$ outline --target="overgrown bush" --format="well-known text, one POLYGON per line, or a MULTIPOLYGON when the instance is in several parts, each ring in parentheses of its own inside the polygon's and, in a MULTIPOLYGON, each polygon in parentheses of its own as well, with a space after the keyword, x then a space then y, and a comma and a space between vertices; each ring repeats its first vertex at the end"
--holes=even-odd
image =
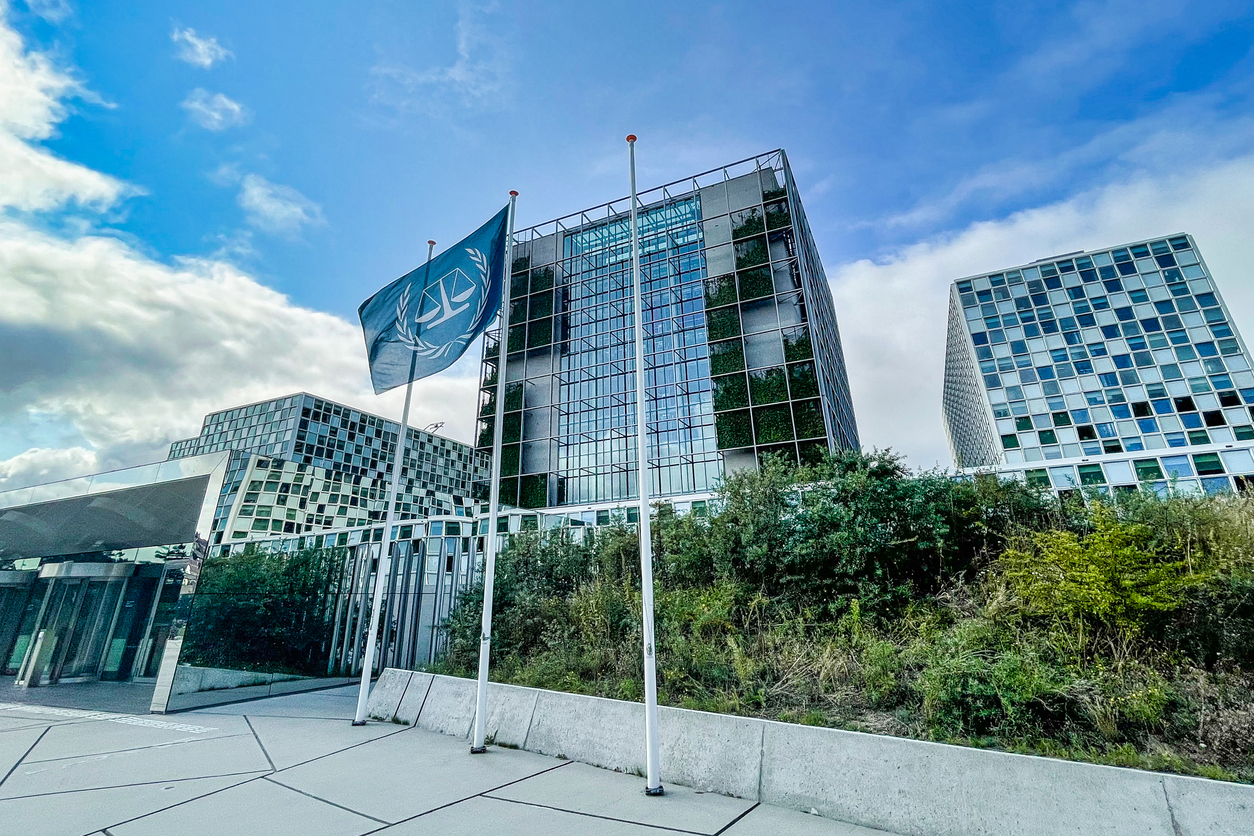
MULTIPOLYGON (((984 479, 960 482, 938 472, 912 474, 889 452, 843 453, 807 469, 769 460, 759 469, 726 478, 712 517, 678 516, 661 504, 653 527, 659 699, 666 704, 1254 782, 1254 505, 1245 496, 1163 497, 1151 494, 1065 503, 1020 484, 984 479)), ((561 530, 516 535, 497 560, 492 674, 503 681, 635 700, 642 699, 638 544, 633 530, 620 526, 585 531, 580 542, 561 530)), ((450 641, 440 669, 467 676, 477 667, 481 588, 468 589, 446 626, 450 641)))

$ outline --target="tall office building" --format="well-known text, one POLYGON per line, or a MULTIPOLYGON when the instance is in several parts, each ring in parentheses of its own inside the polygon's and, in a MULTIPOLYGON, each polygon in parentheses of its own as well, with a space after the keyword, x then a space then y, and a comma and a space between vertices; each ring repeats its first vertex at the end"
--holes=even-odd
MULTIPOLYGON (((650 190, 640 195, 641 270, 644 278, 649 440, 653 497, 707 497, 725 470, 753 466, 767 453, 809 461, 831 449, 859 445, 831 294, 784 152, 779 150, 650 190)), ((633 298, 628 198, 516 232, 511 276, 503 433, 502 502, 526 508, 590 509, 621 504, 637 496, 636 477, 633 298)), ((478 448, 491 449, 500 326, 485 339, 478 448)))
POLYGON ((994 470, 1059 490, 1152 484, 1162 490, 1172 479, 1182 489, 1215 491, 1245 486, 1254 469, 1254 378, 1247 349, 1191 236, 1184 234, 1088 252, 1077 252, 955 281, 951 286, 943 411, 954 462, 962 470, 994 470))
MULTIPOLYGON (((214 544, 275 534, 297 534, 368 525, 383 521, 399 429, 399 423, 304 393, 212 413, 205 418, 200 436, 172 443, 169 460, 227 450, 234 451, 212 528, 214 544), (292 477, 298 470, 309 475, 294 487, 304 495, 289 498, 292 477), (285 481, 274 473, 286 470, 289 475, 285 481), (278 505, 281 490, 284 502, 278 505)), ((406 520, 436 515, 473 516, 472 482, 487 477, 487 461, 469 446, 426 431, 409 428, 397 519, 406 520)))

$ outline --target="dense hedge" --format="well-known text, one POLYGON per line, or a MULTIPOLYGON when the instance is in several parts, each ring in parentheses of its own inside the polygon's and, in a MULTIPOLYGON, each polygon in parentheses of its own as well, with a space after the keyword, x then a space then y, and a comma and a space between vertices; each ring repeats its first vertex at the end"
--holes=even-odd
MULTIPOLYGON (((913 475, 889 452, 841 454, 814 468, 796 470, 778 463, 726 479, 715 516, 678 516, 659 505, 654 538, 660 700, 667 704, 1254 782, 1254 503, 1248 497, 1122 496, 1119 502, 1058 500, 1015 483, 953 481, 940 473, 913 475)), ((611 526, 577 543, 561 533, 518 535, 497 562, 493 674, 502 681, 631 699, 641 698, 639 555, 633 531, 611 526)), ((477 665, 480 588, 469 589, 446 626, 450 639, 442 670, 469 675, 477 665)))

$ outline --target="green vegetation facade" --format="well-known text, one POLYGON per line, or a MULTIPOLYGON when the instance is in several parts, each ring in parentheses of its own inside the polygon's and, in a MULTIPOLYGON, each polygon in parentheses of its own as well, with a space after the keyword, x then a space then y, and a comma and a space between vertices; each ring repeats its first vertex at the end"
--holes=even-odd
POLYGON ((1057 256, 1014 268, 957 280, 951 287, 943 410, 955 464, 962 469, 987 469, 1057 490, 1084 488, 1102 491, 1148 483, 1163 491, 1171 481, 1185 491, 1218 492, 1246 487, 1254 471, 1254 377, 1249 353, 1192 236, 1182 234, 1110 248, 1057 256))
MULTIPOLYGON (((832 298, 784 151, 775 151, 640 194, 641 266, 644 278, 651 495, 679 500, 708 497, 723 473, 756 466, 769 453, 795 462, 817 461, 830 451, 858 447, 858 438, 832 298)), ((638 495, 635 433, 634 322, 628 199, 622 199, 516 233, 508 315, 501 502, 525 508, 558 508, 595 522, 597 509, 626 503, 638 495)), ((485 339, 478 447, 486 453, 492 446, 500 328, 485 339)), ((488 485, 482 481, 476 490, 485 498, 488 485)))

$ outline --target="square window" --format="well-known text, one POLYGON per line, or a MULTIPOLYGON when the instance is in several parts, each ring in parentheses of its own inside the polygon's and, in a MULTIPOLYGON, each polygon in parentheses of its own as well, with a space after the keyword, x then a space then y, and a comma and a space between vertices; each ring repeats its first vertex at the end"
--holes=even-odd
POLYGON ((1080 464, 1078 469, 1081 485, 1088 486, 1106 484, 1106 479, 1104 473, 1100 464, 1080 464))
POLYGON ((1210 475, 1223 474, 1225 472, 1218 453, 1206 453, 1193 455, 1193 462, 1199 475, 1210 475))
POLYGON ((749 372, 749 387, 754 405, 774 403, 788 399, 788 393, 784 369, 780 367, 770 367, 749 372))

